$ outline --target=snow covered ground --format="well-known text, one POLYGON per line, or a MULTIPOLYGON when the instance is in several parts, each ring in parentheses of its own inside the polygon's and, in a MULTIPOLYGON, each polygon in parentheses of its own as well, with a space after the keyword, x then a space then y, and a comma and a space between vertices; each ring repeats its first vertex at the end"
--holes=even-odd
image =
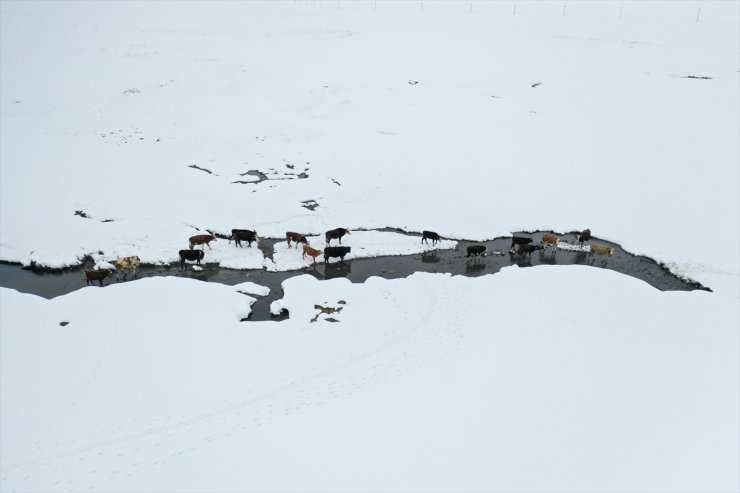
POLYGON ((390 3, 332 2, 29 2, 2 2, 0 97, 0 259, 55 267, 78 263, 82 256, 101 251, 110 256, 140 255, 143 261, 170 261, 196 229, 227 233, 233 228, 257 229, 261 236, 283 237, 287 229, 316 235, 334 227, 430 229, 450 238, 488 239, 522 229, 568 231, 590 227, 594 234, 664 262, 710 286, 717 275, 738 275, 740 243, 739 181, 738 2, 569 2, 565 17, 556 2, 528 2, 506 3, 473 2, 473 14, 465 2, 390 3), (251 183, 250 170, 260 170, 284 179, 251 183), (709 248, 707 234, 719 239, 723 248, 709 248), (311 199, 319 204, 313 211, 303 207, 311 199))
MULTIPOLYGON (((472 278, 427 274, 358 284, 300 276, 286 280, 281 304, 291 312, 287 322, 240 323, 264 289, 254 285, 225 286, 178 278, 156 278, 85 289, 49 301, 0 287, 0 491, 740 491, 740 343, 740 174, 739 9, 738 2, 324 2, 0 2, 0 260, 57 267, 74 264, 89 254, 100 262, 136 254, 146 263, 173 262, 195 232, 255 228, 262 237, 283 238, 286 230, 306 232, 321 249, 329 228, 433 230, 447 238, 484 240, 523 230, 571 231, 586 228, 634 253, 645 254, 712 288, 714 292, 660 292, 640 281, 598 268, 543 266, 472 278), (252 169, 270 178, 258 183, 252 169)), ((218 239, 206 259, 231 267, 283 270, 308 265, 298 251, 277 242, 272 261, 255 248, 238 248, 218 239)), ((355 257, 424 252, 418 238, 378 231, 355 231, 343 239, 355 257)))
POLYGON ((496 275, 471 278, 421 273, 400 281, 372 278, 362 285, 339 279, 321 282, 305 274, 284 283, 291 318, 284 322, 239 323, 249 303, 231 287, 178 278, 151 278, 102 288, 89 287, 51 301, 1 288, 0 423, 3 491, 732 491, 738 490, 738 312, 727 296, 704 292, 661 292, 636 279, 606 270, 581 266, 509 267, 496 275), (343 309, 326 322, 313 305, 343 309))

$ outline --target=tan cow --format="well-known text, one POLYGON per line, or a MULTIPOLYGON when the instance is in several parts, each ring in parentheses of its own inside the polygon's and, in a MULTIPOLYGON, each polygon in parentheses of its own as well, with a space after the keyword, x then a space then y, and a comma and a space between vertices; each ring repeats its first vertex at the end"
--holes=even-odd
MULTIPOLYGON (((589 258, 593 255, 603 256, 602 265, 606 264, 609 257, 615 252, 615 248, 602 245, 594 244, 590 244, 589 258)), ((591 260, 591 264, 594 262, 595 258, 591 260)))
POLYGON ((548 233, 547 233, 545 234, 544 234, 540 243, 540 245, 546 246, 548 245, 552 247, 554 252, 557 248, 557 246, 560 240, 556 235, 548 233))
POLYGON ((132 270, 135 277, 136 273, 136 269, 141 264, 139 256, 130 256, 128 257, 121 257, 116 260, 115 265, 118 271, 116 275, 116 279, 118 280, 118 273, 127 270, 132 270))
POLYGON ((323 251, 316 249, 311 247, 304 243, 303 248, 303 254, 302 256, 304 259, 307 254, 313 258, 313 263, 316 264, 316 257, 323 254, 323 251))
POLYGON ((121 270, 124 269, 131 269, 135 270, 140 264, 140 258, 137 256, 131 256, 127 257, 121 257, 116 260, 115 264, 117 269, 121 270))

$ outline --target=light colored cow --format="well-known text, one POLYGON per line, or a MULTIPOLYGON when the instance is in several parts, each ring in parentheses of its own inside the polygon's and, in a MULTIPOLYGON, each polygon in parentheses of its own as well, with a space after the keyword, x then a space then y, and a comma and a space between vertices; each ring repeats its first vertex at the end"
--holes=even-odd
POLYGON ((117 271, 116 278, 118 281, 118 272, 130 270, 132 271, 134 276, 136 275, 136 269, 141 264, 139 256, 130 256, 128 257, 121 257, 116 260, 115 264, 117 271))
MULTIPOLYGON (((602 260, 602 265, 606 264, 609 257, 615 252, 615 248, 602 245, 595 244, 591 244, 588 257, 596 256, 600 256, 604 257, 602 260)), ((595 258, 594 257, 591 261, 592 264, 594 262, 595 258)))
POLYGON ((303 247, 303 254, 302 256, 304 259, 307 254, 313 258, 313 263, 316 264, 316 257, 323 254, 323 251, 313 248, 306 244, 304 244, 303 247))
POLYGON ((547 246, 551 246, 554 252, 555 251, 560 240, 556 235, 548 233, 543 235, 541 242, 540 240, 540 245, 547 246))

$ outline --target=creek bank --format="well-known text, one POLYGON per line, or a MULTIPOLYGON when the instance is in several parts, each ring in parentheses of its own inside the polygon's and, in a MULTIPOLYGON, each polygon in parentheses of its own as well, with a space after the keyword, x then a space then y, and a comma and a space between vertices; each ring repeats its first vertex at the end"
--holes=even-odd
MULTIPOLYGON (((363 282, 373 275, 388 279, 405 278, 416 272, 443 273, 473 277, 495 273, 510 265, 525 267, 540 265, 589 265, 590 261, 586 252, 561 250, 540 251, 529 256, 525 256, 510 252, 511 237, 479 242, 459 240, 455 250, 431 250, 416 254, 363 258, 327 263, 323 262, 297 270, 276 272, 264 270, 242 270, 223 268, 215 264, 204 263, 202 270, 180 269, 179 264, 161 265, 142 265, 137 269, 136 278, 159 276, 177 276, 232 285, 250 281, 270 288, 270 294, 258 298, 252 307, 251 321, 278 320, 287 318, 286 312, 277 317, 270 314, 270 303, 283 297, 282 282, 293 276, 307 274, 320 279, 346 278, 353 282, 363 282), (466 248, 474 244, 486 245, 488 254, 481 257, 466 257, 466 248)), ((92 268, 91 258, 82 265, 60 269, 23 268, 20 264, 0 263, 0 285, 47 298, 53 298, 85 287, 85 270, 92 268)), ((677 276, 655 260, 626 252, 619 245, 593 237, 592 242, 614 247, 615 251, 603 267, 598 259, 592 266, 596 268, 607 268, 642 280, 661 290, 711 290, 697 282, 677 276)), ((267 257, 272 257, 277 239, 264 239, 258 246, 267 257)), ((575 232, 558 235, 563 242, 576 243, 575 232)), ((531 236, 537 241, 544 232, 516 232, 515 235, 531 236)), ((120 282, 132 281, 134 276, 129 273, 120 275, 120 282)), ((421 238, 419 234, 407 233, 396 229, 386 228, 387 230, 421 238)))

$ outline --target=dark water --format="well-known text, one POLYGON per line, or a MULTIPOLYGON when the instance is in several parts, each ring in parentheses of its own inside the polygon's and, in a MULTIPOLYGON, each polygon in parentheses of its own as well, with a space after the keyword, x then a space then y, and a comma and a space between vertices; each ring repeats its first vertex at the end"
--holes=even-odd
MULTIPOLYGON (((546 264, 555 265, 590 264, 587 253, 547 249, 545 253, 538 251, 528 257, 509 253, 511 238, 498 238, 487 242, 458 241, 457 250, 438 250, 419 254, 346 260, 343 264, 334 259, 328 264, 320 262, 315 266, 289 272, 270 272, 263 270, 235 270, 204 264, 204 271, 180 270, 179 264, 167 266, 140 266, 135 277, 176 276, 233 285, 248 281, 270 287, 270 295, 261 298, 253 305, 250 320, 256 321, 281 319, 269 315, 270 304, 283 296, 281 284, 287 278, 306 273, 320 279, 345 277, 354 282, 363 282, 372 275, 390 279, 407 277, 416 272, 447 273, 472 277, 499 272, 501 268, 515 264, 524 267, 546 264), (466 247, 474 244, 486 245, 488 256, 465 258, 466 247), (504 255, 493 255, 493 251, 501 251, 504 255)), ((56 271, 21 268, 18 264, 0 263, 0 285, 51 299, 86 286, 84 271, 92 267, 91 262, 86 265, 56 271)), ((698 283, 679 278, 651 258, 630 254, 617 245, 594 237, 590 242, 615 247, 615 252, 604 265, 600 257, 592 257, 594 268, 607 268, 642 280, 661 290, 680 290, 709 289, 698 283)), ((273 253, 274 239, 263 239, 258 247, 270 258, 273 253)), ((533 237, 536 244, 544 232, 515 233, 519 236, 533 237)), ((575 234, 560 234, 561 241, 575 242, 575 234)), ((121 276, 120 283, 134 278, 129 273, 127 277, 121 276)), ((104 286, 117 281, 110 277, 104 281, 104 286)))

